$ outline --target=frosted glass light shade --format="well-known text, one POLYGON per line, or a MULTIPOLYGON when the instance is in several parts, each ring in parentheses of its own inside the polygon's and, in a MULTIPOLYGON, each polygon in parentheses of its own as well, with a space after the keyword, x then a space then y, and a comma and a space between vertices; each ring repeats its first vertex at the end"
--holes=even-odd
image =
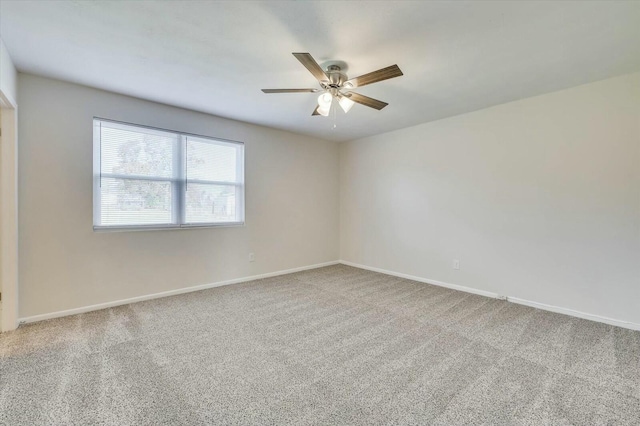
POLYGON ((318 97, 318 104, 321 108, 323 107, 330 108, 333 98, 333 96, 329 93, 325 92, 318 97))
POLYGON ((322 93, 318 98, 318 106, 317 110, 320 115, 324 116, 328 116, 331 106, 333 98, 333 96, 329 93, 322 93))
POLYGON ((345 96, 343 96, 339 98, 339 104, 346 114, 347 114, 354 104, 354 102, 345 96))

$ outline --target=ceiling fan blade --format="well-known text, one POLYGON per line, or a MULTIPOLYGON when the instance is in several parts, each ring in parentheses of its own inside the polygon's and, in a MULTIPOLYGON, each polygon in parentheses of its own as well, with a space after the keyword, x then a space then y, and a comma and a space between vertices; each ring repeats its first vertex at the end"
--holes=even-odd
POLYGON ((389 104, 378 100, 353 92, 347 92, 342 94, 349 99, 360 104, 379 110, 381 110, 389 104))
POLYGON ((263 92, 268 94, 273 93, 314 93, 320 91, 320 89, 313 89, 309 88, 311 89, 261 89, 263 92))
POLYGON ((374 83, 388 79, 398 77, 403 75, 402 71, 401 71, 397 65, 393 65, 370 73, 368 73, 358 77, 353 78, 344 83, 344 86, 350 88, 362 87, 362 86, 374 83))
POLYGON ((328 77, 323 70, 309 53, 293 53, 294 56, 311 72, 318 81, 323 82, 328 82, 329 78, 328 77))

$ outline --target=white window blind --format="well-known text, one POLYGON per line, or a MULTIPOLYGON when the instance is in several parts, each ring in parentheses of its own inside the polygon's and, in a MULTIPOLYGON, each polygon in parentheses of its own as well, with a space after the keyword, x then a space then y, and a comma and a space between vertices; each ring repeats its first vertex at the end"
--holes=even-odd
POLYGON ((98 119, 94 119, 94 229, 185 227, 242 224, 244 220, 244 145, 240 143, 98 119))

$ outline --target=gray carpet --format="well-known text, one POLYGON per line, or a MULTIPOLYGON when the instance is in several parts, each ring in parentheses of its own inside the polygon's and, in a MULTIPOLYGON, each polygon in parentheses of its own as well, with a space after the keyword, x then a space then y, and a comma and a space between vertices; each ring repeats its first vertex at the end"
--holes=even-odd
POLYGON ((0 335, 0 425, 186 424, 296 424, 429 424, 450 425, 467 424, 640 425, 640 333, 447 289, 339 265, 21 326, 17 331, 0 335))

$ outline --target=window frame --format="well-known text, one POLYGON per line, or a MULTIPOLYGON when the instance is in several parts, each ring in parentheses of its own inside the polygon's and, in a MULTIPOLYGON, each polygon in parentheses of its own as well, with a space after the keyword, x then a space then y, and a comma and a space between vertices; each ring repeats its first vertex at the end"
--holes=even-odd
POLYGON ((245 146, 244 142, 168 129, 103 118, 94 116, 92 120, 93 142, 93 231, 98 232, 191 229, 200 228, 235 227, 245 225, 245 198, 246 194, 245 169, 245 146), (172 176, 166 177, 111 173, 103 173, 101 159, 101 132, 96 130, 96 125, 105 122, 123 126, 150 130, 165 134, 169 133, 177 137, 174 146, 172 176), (110 225, 99 225, 102 207, 101 200, 101 185, 104 177, 122 180, 128 179, 135 180, 144 180, 156 182, 169 182, 171 186, 171 223, 154 224, 110 225), (238 153, 236 160, 236 172, 238 179, 234 182, 189 179, 186 161, 187 155, 187 145, 189 136, 199 142, 237 145, 238 153), (240 220, 221 222, 186 222, 186 192, 190 183, 197 184, 234 186, 236 191, 236 217, 240 220))

